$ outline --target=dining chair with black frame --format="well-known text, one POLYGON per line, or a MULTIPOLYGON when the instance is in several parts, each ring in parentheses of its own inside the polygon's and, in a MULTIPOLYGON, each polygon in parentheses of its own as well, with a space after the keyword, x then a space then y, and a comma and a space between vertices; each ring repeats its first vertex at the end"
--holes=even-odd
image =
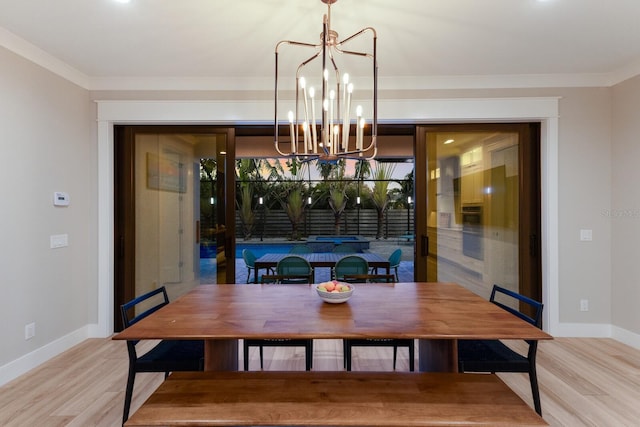
MULTIPOLYGON (((261 279, 263 284, 311 284, 313 281, 313 269, 307 259, 297 255, 287 255, 278 262, 276 266, 276 274, 272 275, 263 275, 261 279)), ((260 369, 264 370, 264 360, 263 347, 305 347, 305 369, 309 372, 312 368, 313 346, 313 339, 273 339, 245 339, 243 343, 244 371, 249 371, 249 347, 259 347, 260 369)))
MULTIPOLYGON (((485 373, 508 372, 528 373, 535 409, 538 414, 542 415, 536 368, 537 340, 526 340, 528 347, 527 354, 523 355, 508 346, 500 340, 458 340, 458 372, 472 372, 485 373)), ((539 302, 510 290, 494 284, 489 301, 505 310, 535 326, 541 328, 543 304, 539 302), (525 314, 520 311, 520 307, 529 307, 531 315, 525 314)))
MULTIPOLYGON (((129 366, 123 413, 123 424, 128 420, 136 373, 141 372, 164 372, 166 378, 172 371, 204 371, 204 340, 162 340, 151 349, 142 355, 138 355, 136 348, 140 340, 127 340, 127 346, 129 361, 129 366)), ((146 293, 122 305, 121 312, 123 323, 125 329, 152 314, 170 303, 165 286, 163 286, 152 291, 146 293)))
MULTIPOLYGON (((352 347, 393 347, 393 369, 396 370, 397 354, 398 347, 407 347, 409 354, 409 369, 413 372, 415 368, 415 343, 413 339, 403 339, 381 338, 379 339, 368 338, 364 339, 347 339, 343 340, 344 358, 344 365, 347 371, 351 371, 352 359, 352 347)), ((344 274, 344 280, 350 283, 381 283, 379 282, 395 283, 395 275, 391 274, 344 274)))

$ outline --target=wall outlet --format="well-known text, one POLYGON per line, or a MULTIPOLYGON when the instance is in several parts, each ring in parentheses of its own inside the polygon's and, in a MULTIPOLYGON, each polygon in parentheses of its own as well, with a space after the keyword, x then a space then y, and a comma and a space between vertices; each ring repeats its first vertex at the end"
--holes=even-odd
POLYGON ((593 239, 593 231, 590 229, 581 229, 580 232, 580 240, 583 241, 592 241, 593 239))
POLYGON ((589 300, 587 299, 581 299, 580 302, 580 311, 587 312, 585 311, 589 311, 589 300))
POLYGON ((25 326, 25 340, 28 340, 34 337, 35 335, 35 323, 30 323, 25 326))

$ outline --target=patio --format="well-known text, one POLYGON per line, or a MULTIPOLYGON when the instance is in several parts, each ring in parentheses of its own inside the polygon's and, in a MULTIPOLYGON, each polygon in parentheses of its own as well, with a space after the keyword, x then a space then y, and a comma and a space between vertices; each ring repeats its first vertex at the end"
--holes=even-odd
MULTIPOLYGON (((376 253, 386 258, 397 248, 402 248, 402 256, 400 265, 398 269, 399 282, 410 282, 414 280, 413 245, 403 244, 398 246, 397 239, 390 238, 386 240, 371 240, 368 252, 376 253)), ((203 258, 201 261, 201 283, 215 283, 215 267, 212 260, 203 258)), ((245 264, 242 258, 235 258, 236 276, 236 283, 240 284, 246 283, 247 269, 245 264)), ((318 268, 315 273, 316 275, 316 282, 326 281, 330 279, 330 268, 318 268)), ((271 244, 288 244, 297 243, 284 239, 264 239, 263 243, 266 245, 271 244)), ((260 242, 253 240, 249 242, 256 244, 260 242)), ((242 239, 237 242, 242 243, 242 239)))

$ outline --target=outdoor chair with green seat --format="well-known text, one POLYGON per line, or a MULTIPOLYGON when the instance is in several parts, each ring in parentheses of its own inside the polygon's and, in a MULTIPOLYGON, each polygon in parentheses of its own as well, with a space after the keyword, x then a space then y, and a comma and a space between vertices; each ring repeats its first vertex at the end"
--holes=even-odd
MULTIPOLYGON (((313 269, 307 259, 297 255, 288 255, 279 261, 276 267, 276 275, 268 275, 262 276, 273 284, 304 284, 313 282, 313 269)), ((248 372, 249 362, 249 347, 259 347, 260 365, 261 370, 264 369, 263 359, 264 361, 263 347, 305 347, 305 368, 308 372, 312 367, 313 343, 313 339, 245 339, 243 347, 244 363, 244 370, 248 372)))
POLYGON ((349 280, 344 277, 346 275, 361 275, 369 273, 369 268, 367 260, 358 255, 346 255, 338 260, 332 270, 332 279, 346 282, 349 280))
POLYGON ((276 274, 283 276, 308 276, 309 280, 292 278, 290 279, 284 279, 280 282, 286 284, 305 283, 313 283, 313 269, 307 259, 298 255, 287 255, 278 262, 276 266, 276 274))
POLYGON ((335 246, 332 251, 334 253, 357 253, 358 251, 351 245, 342 243, 335 246))
POLYGON ((289 252, 289 253, 294 254, 305 254, 312 253, 312 250, 308 245, 304 244, 297 244, 293 246, 289 252))
MULTIPOLYGON (((397 358, 397 351, 398 347, 407 347, 409 355, 409 368, 413 373, 415 362, 415 343, 413 339, 371 338, 365 338, 361 339, 347 339, 343 340, 344 365, 347 371, 351 371, 352 351, 352 347, 393 347, 393 368, 395 371, 397 358)), ((351 283, 379 282, 384 280, 386 282, 391 283, 395 282, 393 275, 363 274, 361 275, 353 275, 351 283)))
MULTIPOLYGON (((402 253, 402 251, 399 247, 392 252, 388 258, 389 264, 389 270, 394 269, 395 281, 399 281, 398 270, 400 264, 402 253)), ((379 269, 375 266, 372 270, 372 274, 377 274, 379 269)))
MULTIPOLYGON (((261 281, 259 277, 257 281, 251 280, 252 273, 255 271, 255 262, 257 258, 255 254, 249 249, 242 249, 242 255, 243 259, 247 268, 247 276, 246 283, 258 283, 261 281)), ((268 273, 273 273, 273 269, 268 269, 268 273)))

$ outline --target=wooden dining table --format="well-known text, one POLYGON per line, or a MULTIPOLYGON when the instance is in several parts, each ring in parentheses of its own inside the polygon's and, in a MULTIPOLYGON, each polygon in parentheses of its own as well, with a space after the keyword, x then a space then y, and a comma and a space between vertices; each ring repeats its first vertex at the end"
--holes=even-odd
POLYGON ((320 339, 388 338, 419 339, 419 370, 457 372, 457 339, 515 339, 544 340, 553 339, 550 335, 513 315, 459 285, 452 283, 411 282, 407 283, 376 283, 356 285, 354 294, 346 303, 330 304, 320 299, 313 285, 201 285, 151 315, 114 336, 115 340, 150 339, 201 339, 205 341, 205 370, 238 370, 238 340, 245 338, 263 339, 269 338, 320 339))
MULTIPOLYGON (((356 255, 365 259, 370 267, 385 269, 387 274, 389 274, 390 268, 390 264, 389 259, 375 253, 335 253, 331 252, 327 253, 321 252, 322 253, 293 254, 302 257, 308 260, 310 264, 314 269, 320 267, 326 267, 330 268, 335 266, 338 260, 347 255, 356 255)), ((259 270, 262 269, 275 268, 280 260, 291 254, 287 253, 267 253, 256 259, 255 263, 254 282, 258 284, 259 270)))

